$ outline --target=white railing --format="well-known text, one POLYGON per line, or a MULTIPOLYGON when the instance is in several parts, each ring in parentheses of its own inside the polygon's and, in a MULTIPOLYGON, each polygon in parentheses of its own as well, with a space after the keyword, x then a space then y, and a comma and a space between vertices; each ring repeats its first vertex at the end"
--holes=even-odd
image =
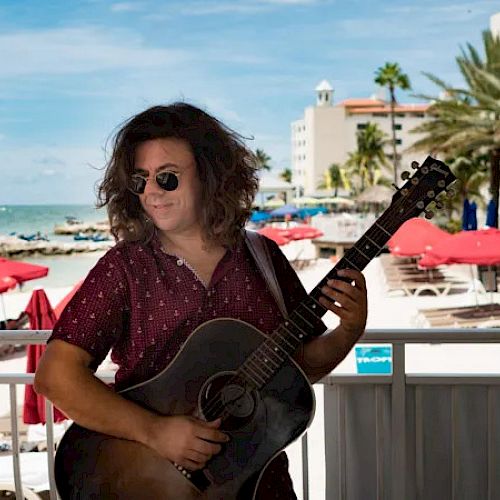
MULTIPOLYGON (((368 330, 360 342, 374 344, 393 344, 392 375, 365 375, 331 374, 319 382, 325 386, 325 397, 324 406, 325 424, 326 470, 335 467, 334 473, 326 476, 326 499, 344 499, 349 486, 346 461, 348 443, 344 440, 345 422, 345 387, 357 388, 363 385, 374 387, 376 392, 375 403, 375 427, 378 433, 382 426, 379 407, 384 397, 389 399, 389 403, 390 473, 383 476, 383 461, 388 459, 376 453, 374 466, 377 476, 377 488, 373 498, 390 498, 397 500, 408 497, 407 438, 407 387, 438 384, 475 386, 482 385, 500 385, 500 374, 485 374, 480 376, 471 374, 410 374, 406 372, 406 362, 405 345, 410 344, 458 344, 500 343, 500 329, 488 329, 368 330), (390 388, 387 396, 380 395, 380 387, 390 388), (334 432, 326 432, 327 428, 331 431, 333 421, 336 427, 334 432)), ((13 472, 17 499, 23 499, 20 465, 20 450, 17 407, 16 384, 33 384, 33 374, 17 373, 0 373, 0 385, 7 384, 10 390, 10 414, 13 456, 13 472)), ((49 335, 50 331, 0 331, 0 343, 27 344, 44 344, 49 335)), ((48 474, 51 500, 57 499, 53 470, 54 452, 54 436, 51 403, 46 401, 48 474)), ((308 440, 306 434, 302 439, 302 500, 308 500, 310 496, 308 440)), ((489 484, 489 498, 494 498, 494 487, 489 484)), ((417 478, 416 488, 423 489, 421 478, 417 478)), ((101 377, 106 382, 111 381, 113 377, 109 374, 101 377)), ((417 473, 421 475, 424 465, 419 463, 417 473)), ((494 471, 493 462, 488 461, 488 470, 494 471)), ((490 454, 493 460, 498 454, 498 450, 490 454)), ((423 461, 422 449, 417 461, 423 461)), ((374 438, 380 440, 381 434, 374 438)))

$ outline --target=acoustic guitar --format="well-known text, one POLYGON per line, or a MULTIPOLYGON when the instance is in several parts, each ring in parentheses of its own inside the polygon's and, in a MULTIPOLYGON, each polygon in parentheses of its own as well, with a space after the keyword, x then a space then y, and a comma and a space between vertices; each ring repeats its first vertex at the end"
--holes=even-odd
POLYGON ((344 268, 362 269, 382 251, 387 241, 405 221, 424 212, 429 219, 432 215, 431 208, 443 206, 436 198, 446 192, 451 195, 450 186, 456 179, 446 164, 430 157, 420 166, 413 161, 414 173, 404 172, 402 176, 406 183, 394 193, 390 205, 377 220, 279 327, 269 336, 243 321, 231 319, 216 319, 203 324, 193 331, 177 355, 163 371, 151 379, 119 392, 124 397, 161 415, 192 415, 209 421, 222 418, 221 429, 232 438, 201 470, 192 472, 170 462, 142 444, 106 435, 72 424, 61 440, 55 456, 55 475, 58 492, 62 500, 91 499, 225 500, 254 498, 263 472, 269 462, 288 445, 302 435, 312 421, 315 405, 313 389, 305 374, 292 357, 301 344, 316 334, 326 309, 320 304, 321 288, 329 278, 338 278, 337 271, 344 268))

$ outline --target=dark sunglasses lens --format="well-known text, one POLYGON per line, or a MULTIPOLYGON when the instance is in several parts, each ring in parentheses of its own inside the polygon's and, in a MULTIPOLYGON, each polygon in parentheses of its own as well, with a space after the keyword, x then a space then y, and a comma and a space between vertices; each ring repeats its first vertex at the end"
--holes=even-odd
POLYGON ((140 194, 144 193, 145 187, 147 182, 145 178, 137 175, 131 177, 130 182, 130 186, 129 186, 131 191, 136 194, 140 194))
POLYGON ((178 179, 176 175, 170 172, 160 172, 156 177, 156 181, 162 189, 167 191, 171 191, 175 190, 178 186, 178 179))

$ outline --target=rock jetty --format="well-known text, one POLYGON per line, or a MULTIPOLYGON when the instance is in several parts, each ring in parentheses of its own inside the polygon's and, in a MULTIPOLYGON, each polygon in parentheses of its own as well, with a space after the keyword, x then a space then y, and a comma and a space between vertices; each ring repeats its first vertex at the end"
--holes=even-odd
POLYGON ((90 223, 66 223, 54 226, 54 234, 63 235, 68 235, 82 233, 88 234, 89 233, 97 233, 95 232, 110 234, 110 227, 109 222, 105 221, 100 222, 90 223))
POLYGON ((26 241, 14 236, 6 236, 0 235, 0 256, 5 257, 22 257, 36 255, 67 255, 75 253, 99 251, 106 251, 116 243, 112 240, 99 242, 89 241, 68 242, 56 241, 26 241))

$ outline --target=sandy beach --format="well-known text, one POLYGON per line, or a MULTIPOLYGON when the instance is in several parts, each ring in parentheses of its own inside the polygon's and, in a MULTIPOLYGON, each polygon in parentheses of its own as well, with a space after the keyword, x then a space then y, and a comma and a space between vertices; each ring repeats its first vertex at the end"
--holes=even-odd
MULTIPOLYGON (((480 303, 486 303, 492 300, 498 303, 500 299, 500 294, 480 294, 476 296, 473 292, 441 296, 429 296, 409 297, 396 292, 388 292, 385 285, 383 270, 379 259, 374 259, 364 271, 367 283, 369 308, 367 327, 379 329, 401 329, 427 326, 419 314, 419 309, 468 305, 475 305, 476 299, 480 303)), ((454 344, 449 346, 437 345, 415 345, 407 346, 407 372, 416 373, 443 372, 470 373, 499 373, 500 345, 481 345, 467 346, 454 344)), ((317 500, 324 499, 323 404, 322 385, 315 386, 317 401, 316 417, 309 431, 310 473, 310 483, 313 490, 310 498, 317 500)), ((333 266, 331 259, 319 259, 315 263, 297 272, 307 291, 311 290, 333 266)), ((32 291, 4 293, 4 302, 9 318, 24 310, 32 291)), ((294 443, 289 448, 290 465, 296 491, 301 494, 301 453, 299 443, 294 443)), ((282 248, 289 259, 296 258, 299 254, 301 259, 314 257, 314 249, 310 242, 294 242, 282 248)), ((0 361, 0 373, 24 373, 26 364, 26 356, 19 356, 0 361)), ((52 304, 56 305, 71 288, 71 284, 67 286, 44 287, 52 304)), ((356 373, 355 353, 351 352, 347 357, 336 369, 335 373, 356 373)), ((5 416, 9 411, 8 386, 0 386, 0 416, 5 416)), ((329 329, 338 325, 338 320, 331 312, 323 318, 329 329)), ((466 277, 470 271, 463 266, 458 266, 450 271, 466 277)), ((18 387, 18 402, 22 404, 24 388, 18 387)))

